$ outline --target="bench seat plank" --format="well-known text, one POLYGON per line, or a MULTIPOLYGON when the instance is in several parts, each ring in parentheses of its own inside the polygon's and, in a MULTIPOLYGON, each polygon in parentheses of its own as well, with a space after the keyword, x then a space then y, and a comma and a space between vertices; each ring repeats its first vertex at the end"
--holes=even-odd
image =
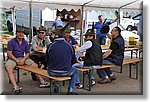
POLYGON ((144 59, 138 58, 134 58, 132 59, 124 60, 123 63, 123 65, 133 63, 139 62, 143 60, 144 59))
POLYGON ((62 81, 71 79, 71 77, 60 77, 50 76, 47 72, 46 70, 41 69, 27 65, 22 65, 24 66, 16 66, 16 68, 22 69, 28 71, 41 75, 49 78, 57 81, 62 81))
MULTIPOLYGON (((132 58, 134 59, 130 59, 124 60, 122 65, 131 64, 136 63, 137 67, 136 65, 137 68, 136 69, 136 80, 138 77, 137 78, 138 74, 137 76, 138 72, 138 62, 142 61, 144 59, 138 58, 132 58)), ((86 67, 88 68, 85 67, 83 68, 77 68, 77 70, 83 72, 83 89, 84 87, 84 81, 85 77, 84 72, 87 71, 88 71, 90 76, 91 73, 91 70, 93 69, 86 67)), ((117 65, 103 65, 98 68, 93 68, 95 69, 99 69, 108 68, 116 66, 117 65)), ((91 85, 89 84, 89 91, 91 91, 91 85)), ((90 77, 89 77, 88 81, 89 81, 90 84, 91 83, 90 79, 91 81, 90 77)), ((131 76, 131 66, 130 68, 130 78, 131 76)), ((122 70, 122 66, 121 65, 121 70, 122 70)), ((121 72, 122 72, 122 71, 121 71, 121 72)))

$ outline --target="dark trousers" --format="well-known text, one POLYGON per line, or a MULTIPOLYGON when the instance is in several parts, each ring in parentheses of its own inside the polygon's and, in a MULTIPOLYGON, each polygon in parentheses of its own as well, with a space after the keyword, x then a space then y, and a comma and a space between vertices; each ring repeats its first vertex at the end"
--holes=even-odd
MULTIPOLYGON (((47 70, 47 64, 45 60, 45 56, 43 55, 30 55, 30 59, 32 59, 38 66, 39 69, 43 63, 44 66, 43 69, 46 70, 47 70)), ((31 72, 32 79, 36 81, 37 79, 34 73, 31 72)))
MULTIPOLYGON (((106 68, 102 69, 97 69, 97 72, 99 76, 99 78, 106 78, 108 75, 108 77, 112 74, 112 70, 111 72, 110 68, 106 68)), ((112 65, 113 63, 108 60, 104 59, 103 60, 102 64, 105 65, 110 65, 108 64, 112 65)))
POLYGON ((105 45, 106 41, 106 37, 104 36, 102 36, 96 35, 96 39, 97 39, 100 45, 105 45))

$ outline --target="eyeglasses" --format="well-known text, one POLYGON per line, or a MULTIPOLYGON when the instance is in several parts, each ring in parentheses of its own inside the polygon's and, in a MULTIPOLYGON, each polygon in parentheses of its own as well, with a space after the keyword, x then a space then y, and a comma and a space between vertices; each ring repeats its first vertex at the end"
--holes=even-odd
POLYGON ((46 32, 39 32, 39 34, 44 34, 46 32))

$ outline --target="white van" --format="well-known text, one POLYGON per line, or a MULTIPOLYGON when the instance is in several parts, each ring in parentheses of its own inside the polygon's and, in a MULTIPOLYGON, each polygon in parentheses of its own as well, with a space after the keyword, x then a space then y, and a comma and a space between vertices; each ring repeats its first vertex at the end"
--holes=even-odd
POLYGON ((129 31, 136 30, 137 30, 137 26, 139 22, 139 18, 138 20, 139 16, 141 16, 141 14, 137 14, 136 16, 131 15, 133 16, 132 18, 130 13, 129 15, 129 12, 127 12, 121 11, 120 14, 120 25, 125 29, 129 31))

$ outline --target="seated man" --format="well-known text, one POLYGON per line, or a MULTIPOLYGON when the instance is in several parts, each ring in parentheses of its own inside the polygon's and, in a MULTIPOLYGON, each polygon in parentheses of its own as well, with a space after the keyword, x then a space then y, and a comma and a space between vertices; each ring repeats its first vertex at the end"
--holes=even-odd
MULTIPOLYGON (((122 65, 124 57, 124 52, 125 46, 123 37, 121 35, 121 29, 118 27, 114 27, 111 32, 112 38, 113 38, 110 46, 109 50, 103 54, 103 64, 111 64, 120 65, 118 66, 122 65)), ((101 84, 112 82, 110 81, 116 80, 116 77, 112 74, 112 70, 111 72, 110 68, 107 68, 103 69, 98 69, 97 72, 99 76, 100 80, 97 82, 101 84)))
POLYGON ((49 75, 56 76, 71 76, 71 79, 69 83, 68 92, 67 94, 69 95, 73 95, 77 93, 74 92, 75 88, 75 83, 77 79, 78 73, 76 69, 72 67, 72 59, 74 52, 72 46, 68 43, 67 43, 63 37, 63 34, 58 31, 60 30, 54 29, 56 30, 51 32, 53 32, 52 34, 54 35, 52 35, 54 39, 53 43, 49 44, 46 52, 46 56, 47 66, 48 66, 47 70, 49 74, 49 75))
MULTIPOLYGON (((88 67, 92 69, 97 68, 101 67, 99 66, 102 65, 102 51, 99 43, 95 38, 95 34, 94 30, 90 29, 88 29, 85 35, 84 34, 86 42, 80 47, 79 48, 79 49, 76 54, 76 56, 77 60, 80 56, 80 53, 84 52, 86 49, 86 52, 84 60, 80 62, 73 65, 73 67, 79 68, 84 67, 88 67)), ((91 77, 92 81, 91 79, 92 83, 91 84, 92 86, 96 84, 96 82, 94 80, 93 74, 91 77)), ((79 83, 79 79, 78 77, 78 81, 79 83)))
POLYGON ((65 31, 65 38, 67 42, 71 44, 75 49, 77 45, 78 44, 76 40, 70 35, 70 31, 71 30, 67 29, 65 31))
MULTIPOLYGON (((16 80, 14 76, 13 71, 16 65, 23 65, 25 64, 30 65, 34 67, 37 67, 37 63, 36 65, 32 60, 28 58, 29 56, 29 46, 27 42, 23 37, 24 37, 24 29, 22 28, 17 28, 16 31, 16 38, 12 38, 8 43, 7 52, 8 59, 9 58, 5 65, 6 70, 8 75, 8 77, 12 84, 13 85, 14 93, 19 93, 20 91, 21 89, 22 91, 22 87, 20 87, 16 84, 16 80), (25 57, 24 55, 25 52, 25 57)), ((49 86, 49 83, 43 80, 43 78, 41 76, 37 75, 38 78, 41 84, 40 87, 42 87, 49 86)))
MULTIPOLYGON (((30 57, 35 63, 39 65, 39 62, 44 65, 44 68, 42 68, 46 70, 47 65, 45 61, 45 54, 44 54, 37 51, 42 51, 46 49, 46 47, 50 42, 50 40, 48 36, 46 36, 46 28, 42 26, 40 28, 39 26, 38 35, 35 35, 32 39, 32 47, 31 51, 33 51, 30 56, 30 57)), ((37 80, 34 74, 35 73, 31 73, 32 78, 33 80, 37 80)))

